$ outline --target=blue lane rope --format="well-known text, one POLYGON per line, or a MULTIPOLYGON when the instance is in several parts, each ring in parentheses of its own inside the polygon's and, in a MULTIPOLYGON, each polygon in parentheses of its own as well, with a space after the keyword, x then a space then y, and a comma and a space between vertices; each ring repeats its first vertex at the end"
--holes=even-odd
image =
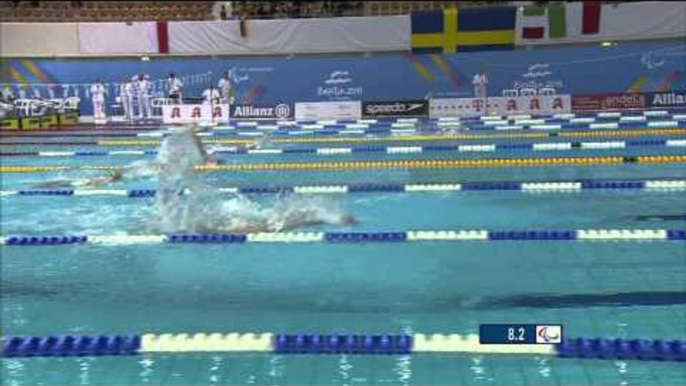
MULTIPOLYGON (((240 149, 236 147, 211 149, 208 153, 226 155, 291 155, 300 154, 327 155, 338 155, 363 153, 406 154, 441 152, 501 152, 524 151, 559 151, 582 150, 608 150, 633 148, 656 147, 682 148, 686 147, 686 140, 678 139, 652 139, 648 140, 612 141, 586 142, 538 142, 507 144, 448 145, 418 146, 368 146, 346 147, 307 147, 283 149, 258 149, 254 150, 240 149)), ((4 156, 75 157, 118 156, 130 156, 134 155, 153 156, 158 154, 158 150, 115 150, 111 151, 97 150, 78 150, 76 151, 63 151, 13 152, 2 152, 4 156)))
POLYGON ((438 334, 430 336, 422 334, 353 334, 342 335, 332 334, 232 334, 161 334, 152 334, 81 336, 70 335, 39 337, 3 336, 2 356, 10 358, 25 357, 35 357, 131 356, 160 353, 167 354, 190 353, 268 353, 282 355, 312 354, 316 355, 337 354, 366 355, 405 355, 434 352, 451 353, 519 354, 555 356, 562 358, 575 358, 650 361, 668 361, 681 362, 686 361, 686 341, 682 340, 602 338, 579 338, 565 339, 557 344, 497 345, 481 345, 476 335, 438 334))
MULTIPOLYGON (((323 194, 388 193, 433 192, 458 191, 500 191, 537 192, 557 192, 611 190, 686 190, 686 179, 652 180, 602 180, 583 180, 536 182, 498 181, 426 184, 363 184, 312 186, 293 186, 239 187, 220 188, 219 192, 247 194, 323 194)), ((38 189, 4 190, 0 191, 0 196, 58 196, 62 197, 75 196, 124 196, 134 198, 154 197, 157 191, 153 189, 38 189)))
POLYGON ((0 236, 0 245, 21 247, 26 246, 59 246, 81 244, 100 245, 104 246, 154 244, 229 244, 264 243, 394 243, 435 241, 458 242, 480 241, 484 242, 513 241, 570 241, 590 242, 607 241, 624 242, 647 241, 670 241, 682 242, 686 240, 686 230, 680 229, 589 229, 585 230, 506 230, 502 231, 476 230, 427 230, 396 232, 274 232, 244 234, 233 233, 221 234, 178 234, 158 235, 154 234, 122 235, 18 235, 0 236))

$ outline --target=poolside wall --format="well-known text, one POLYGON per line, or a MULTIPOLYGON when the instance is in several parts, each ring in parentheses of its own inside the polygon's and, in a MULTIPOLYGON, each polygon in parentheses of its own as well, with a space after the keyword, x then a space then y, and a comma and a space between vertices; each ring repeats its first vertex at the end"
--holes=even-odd
MULTIPOLYGON (((223 71, 230 71, 238 103, 271 104, 286 102, 347 100, 391 100, 473 96, 471 77, 486 64, 489 74, 488 95, 501 95, 502 90, 530 86, 537 88, 544 86, 553 87, 558 94, 590 94, 686 90, 686 44, 676 41, 659 42, 627 43, 609 47, 595 46, 566 47, 526 51, 504 51, 473 53, 414 55, 407 53, 392 53, 368 55, 343 55, 231 57, 153 57, 147 62, 137 58, 50 59, 4 59, 1 83, 14 89, 15 94, 33 95, 37 92, 43 97, 75 95, 88 99, 88 87, 97 77, 107 84, 111 104, 118 91, 117 83, 138 73, 150 73, 158 93, 163 93, 164 79, 169 72, 176 72, 185 83, 185 96, 199 96, 209 83, 215 84, 223 71)), ((84 103, 84 112, 88 114, 90 103, 84 103)))

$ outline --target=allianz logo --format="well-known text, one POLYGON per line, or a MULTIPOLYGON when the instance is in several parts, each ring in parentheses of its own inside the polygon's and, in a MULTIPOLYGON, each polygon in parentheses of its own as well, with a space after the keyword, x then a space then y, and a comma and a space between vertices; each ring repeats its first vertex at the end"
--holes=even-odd
POLYGON ((280 104, 275 107, 276 108, 268 107, 241 106, 236 106, 234 112, 234 117, 287 117, 290 113, 290 107, 286 104, 280 104))

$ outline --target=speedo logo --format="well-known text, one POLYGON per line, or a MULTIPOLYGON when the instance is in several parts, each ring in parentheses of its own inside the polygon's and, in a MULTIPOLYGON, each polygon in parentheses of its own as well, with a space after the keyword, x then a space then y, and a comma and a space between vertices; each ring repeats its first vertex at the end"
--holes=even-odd
POLYGON ((407 104, 405 103, 395 103, 393 104, 374 104, 366 106, 366 113, 371 115, 392 114, 397 114, 408 113, 421 108, 424 104, 414 103, 407 104))

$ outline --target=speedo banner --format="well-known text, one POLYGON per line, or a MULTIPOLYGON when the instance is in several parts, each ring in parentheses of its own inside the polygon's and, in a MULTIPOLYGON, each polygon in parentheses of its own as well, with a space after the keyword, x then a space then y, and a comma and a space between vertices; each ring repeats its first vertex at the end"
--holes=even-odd
POLYGON ((429 102, 426 100, 412 100, 410 101, 370 101, 362 103, 362 113, 364 117, 428 117, 429 113, 429 102))

